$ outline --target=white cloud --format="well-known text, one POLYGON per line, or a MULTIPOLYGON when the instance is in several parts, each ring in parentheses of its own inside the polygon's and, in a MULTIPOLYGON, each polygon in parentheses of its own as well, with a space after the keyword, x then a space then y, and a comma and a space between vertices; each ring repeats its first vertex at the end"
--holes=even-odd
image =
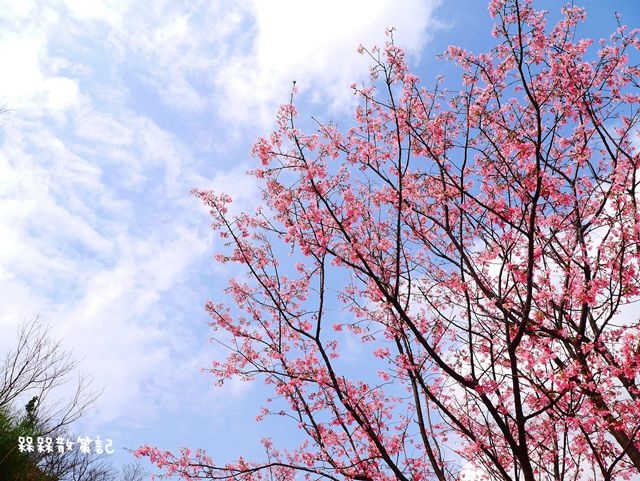
POLYGON ((329 106, 336 113, 344 113, 344 108, 353 100, 349 85, 367 74, 369 61, 356 53, 358 45, 382 45, 385 40, 384 31, 391 26, 397 27, 396 40, 412 54, 417 55, 437 26, 432 13, 441 0, 405 0, 394 2, 386 0, 341 2, 337 0, 318 2, 297 2, 293 0, 257 1, 239 1, 201 2, 187 8, 175 2, 155 2, 152 8, 132 7, 110 38, 119 55, 136 57, 137 63, 133 67, 146 84, 158 92, 166 105, 187 112, 200 112, 212 108, 232 125, 254 125, 263 128, 271 123, 278 105, 287 101, 293 79, 310 100, 329 106))
MULTIPOLYGON (((82 369, 94 374, 96 384, 108 386, 97 410, 103 423, 134 413, 152 415, 155 410, 184 394, 185 388, 177 379, 202 387, 194 378, 200 375, 191 358, 195 354, 201 361, 209 348, 204 339, 195 339, 186 312, 200 312, 204 297, 185 296, 185 304, 178 295, 196 263, 208 263, 210 244, 206 217, 188 191, 195 180, 204 182, 206 178, 194 171, 189 159, 179 156, 180 143, 148 119, 100 112, 89 103, 76 110, 74 122, 86 126, 73 131, 72 141, 41 120, 20 118, 19 112, 8 125, 0 152, 0 175, 9 180, 0 191, 0 297, 8 307, 0 316, 0 323, 6 327, 39 315, 82 361, 82 369), (107 176, 114 168, 120 175, 114 179, 107 176), (83 155, 74 154, 72 150, 84 151, 83 155)), ((241 200, 255 196, 255 185, 241 177, 244 169, 221 174, 202 187, 237 186, 236 194, 241 200)), ((9 338, 0 348, 8 348, 9 338)))
POLYGON ((208 91, 212 85, 212 80, 227 52, 230 32, 238 33, 233 26, 236 20, 241 17, 242 2, 221 1, 217 2, 200 2, 186 6, 176 2, 167 1, 143 5, 138 4, 128 12, 120 27, 111 32, 110 42, 121 57, 128 60, 131 71, 158 93, 164 104, 181 112, 200 112, 211 107, 211 97, 208 91))
POLYGON ((50 110, 55 111, 65 110, 76 102, 78 94, 78 86, 76 81, 65 77, 54 77, 46 80, 44 86, 45 91, 46 107, 50 110))
POLYGON ((5 74, 0 77, 0 96, 10 98, 15 102, 29 96, 40 87, 43 79, 39 66, 39 62, 42 46, 41 39, 30 37, 17 37, 3 41, 0 45, 0 56, 5 74))
POLYGON ((389 27, 397 27, 396 42, 411 54, 417 54, 431 35, 436 23, 433 19, 433 11, 440 1, 405 0, 398 2, 389 2, 384 0, 343 2, 336 0, 321 2, 297 2, 293 0, 281 0, 272 2, 253 1, 251 14, 255 19, 255 33, 250 48, 244 55, 224 64, 215 80, 225 97, 223 114, 233 120, 245 122, 257 121, 265 126, 272 119, 277 105, 286 102, 294 79, 303 93, 314 101, 330 107, 336 113, 345 113, 344 107, 351 105, 352 95, 348 85, 365 77, 368 71, 369 60, 357 54, 356 49, 361 44, 366 46, 381 45, 385 42, 384 32, 389 27))
POLYGON ((65 5, 72 16, 83 21, 97 21, 104 22, 113 26, 120 25, 124 14, 126 13, 132 3, 131 1, 123 0, 64 0, 65 5))

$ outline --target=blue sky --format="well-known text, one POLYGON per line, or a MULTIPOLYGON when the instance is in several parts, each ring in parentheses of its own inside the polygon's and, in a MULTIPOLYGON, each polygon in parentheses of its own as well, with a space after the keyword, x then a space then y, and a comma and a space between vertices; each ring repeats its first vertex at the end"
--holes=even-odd
MULTIPOLYGON (((148 1, 116 0, 0 0, 0 103, 9 108, 0 121, 0 330, 0 354, 12 346, 20 322, 39 316, 104 391, 93 412, 82 421, 81 431, 113 440, 115 448, 134 447, 147 443, 168 449, 184 445, 207 448, 223 461, 242 452, 259 452, 258 438, 275 426, 253 424, 262 395, 261 386, 238 383, 219 388, 200 369, 224 353, 208 341, 210 334, 202 305, 221 291, 230 272, 214 264, 211 257, 216 247, 206 211, 189 192, 194 186, 230 192, 239 210, 260 203, 258 187, 244 172, 253 166, 247 152, 257 136, 268 132, 279 104, 287 101, 293 79, 300 88, 299 105, 303 118, 335 119, 345 127, 354 97, 347 86, 367 75, 367 61, 356 54, 357 45, 382 45, 386 27, 395 26, 397 43, 409 51, 411 64, 427 84, 441 72, 457 87, 456 70, 434 58, 452 43, 480 52, 490 47, 490 22, 484 1, 394 0, 307 1, 281 0, 148 1)), ((588 23, 580 30, 584 36, 605 37, 614 29, 614 9, 631 28, 640 25, 640 6, 635 0, 591 1, 577 3, 587 7, 588 23)), ((536 2, 556 15, 563 2, 536 2)))

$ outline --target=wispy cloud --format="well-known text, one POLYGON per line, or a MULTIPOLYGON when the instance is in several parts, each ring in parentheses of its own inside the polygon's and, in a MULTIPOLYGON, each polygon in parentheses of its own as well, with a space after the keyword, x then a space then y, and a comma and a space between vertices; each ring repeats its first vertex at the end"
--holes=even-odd
POLYGON ((330 106, 338 113, 344 113, 341 106, 349 105, 351 96, 348 86, 367 72, 368 60, 355 53, 359 44, 371 45, 384 43, 384 30, 392 25, 397 28, 398 41, 413 54, 418 54, 438 26, 432 13, 441 1, 403 0, 395 3, 383 0, 344 2, 333 0, 322 2, 297 2, 292 0, 224 2, 200 2, 187 7, 177 2, 154 2, 153 8, 132 8, 111 31, 108 37, 112 47, 129 69, 158 94, 166 105, 184 112, 198 112, 213 107, 218 116, 234 126, 250 124, 268 125, 278 105, 286 100, 294 79, 309 99, 330 106))
MULTIPOLYGON (((82 369, 96 377, 96 385, 107 387, 97 410, 102 423, 152 413, 186 391, 176 378, 195 388, 199 374, 194 358, 203 363, 210 347, 190 331, 205 322, 200 306, 204 299, 185 287, 189 279, 200 275, 193 265, 207 263, 211 242, 207 229, 207 217, 189 191, 196 184, 216 185, 216 176, 205 178, 201 163, 182 140, 133 108, 123 75, 129 60, 117 48, 130 14, 126 4, 68 2, 61 8, 40 4, 39 9, 23 2, 8 18, 9 26, 0 39, 0 51, 8 73, 0 81, 0 94, 9 108, 2 125, 0 158, 0 298, 6 307, 0 315, 0 323, 6 328, 38 315, 82 362, 82 369), (107 34, 104 38, 95 38, 94 32, 107 34)), ((245 188, 236 195, 241 198, 256 197, 255 189, 249 182, 236 182, 245 188)), ((220 181, 227 185, 234 170, 221 166, 220 181)), ((9 348, 12 338, 3 336, 1 349, 9 348)), ((155 25, 153 18, 148 18, 148 29, 155 25)))

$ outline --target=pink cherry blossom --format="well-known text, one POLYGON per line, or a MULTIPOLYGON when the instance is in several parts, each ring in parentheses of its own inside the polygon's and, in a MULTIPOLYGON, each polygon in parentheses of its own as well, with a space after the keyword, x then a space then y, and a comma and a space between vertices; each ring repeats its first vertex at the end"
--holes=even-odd
POLYGON ((213 329, 227 340, 228 356, 209 368, 220 384, 233 378, 263 382, 281 402, 276 409, 267 401, 257 417, 283 416, 304 439, 296 449, 279 449, 275 439, 263 440, 264 458, 254 461, 219 462, 184 449, 179 456, 146 446, 137 451, 169 475, 178 474, 185 479, 266 480, 322 479, 371 481, 460 480, 470 465, 489 480, 628 479, 640 475, 640 317, 627 314, 640 295, 640 244, 638 112, 638 32, 621 27, 596 49, 591 40, 577 38, 578 25, 586 19, 584 9, 566 6, 557 25, 548 26, 545 12, 535 10, 531 0, 493 0, 488 4, 498 44, 489 52, 477 55, 452 46, 445 55, 462 69, 463 91, 422 87, 392 35, 383 49, 359 49, 372 60, 370 84, 352 87, 359 99, 352 128, 344 132, 323 124, 311 135, 298 130, 294 102, 280 108, 275 133, 258 140, 251 152, 261 166, 252 173, 263 184, 264 211, 231 215, 228 195, 195 191, 212 213, 212 227, 226 242, 216 261, 242 265, 247 275, 229 280, 225 301, 207 303, 213 329), (349 364, 346 346, 355 339, 361 343, 357 369, 349 364))

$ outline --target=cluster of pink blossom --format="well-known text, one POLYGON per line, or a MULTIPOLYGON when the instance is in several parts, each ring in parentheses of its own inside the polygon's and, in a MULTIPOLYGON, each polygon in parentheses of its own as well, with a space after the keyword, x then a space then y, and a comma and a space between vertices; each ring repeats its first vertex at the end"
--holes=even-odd
MULTIPOLYGON (((262 379, 287 406, 286 411, 306 440, 295 450, 279 450, 267 439, 263 462, 218 465, 202 454, 176 456, 147 447, 137 451, 170 474, 217 479, 270 480, 316 479, 372 481, 457 480, 466 475, 465 466, 473 465, 485 478, 506 480, 625 479, 640 475, 640 318, 628 316, 625 309, 640 297, 639 123, 638 67, 628 59, 639 51, 638 33, 621 27, 595 52, 591 41, 574 38, 586 12, 574 6, 564 8, 562 20, 548 28, 545 13, 534 9, 531 0, 494 0, 489 3, 499 44, 489 53, 476 55, 451 46, 446 55, 461 67, 465 90, 451 93, 438 84, 428 91, 408 69, 404 53, 391 39, 383 49, 360 49, 373 60, 371 84, 355 90, 360 99, 353 128, 344 134, 328 124, 309 136, 296 127, 297 110, 291 103, 281 108, 275 133, 256 142, 253 152, 262 165, 252 173, 263 181, 265 211, 231 216, 226 209, 230 198, 209 192, 197 193, 211 210, 214 225, 229 247, 217 260, 245 265, 248 277, 229 282, 230 304, 208 303, 214 327, 233 339, 228 358, 210 369, 221 382, 236 376, 262 379), (368 358, 355 370, 341 356, 345 336, 361 340, 368 358)), ((266 406, 258 417, 283 414, 266 406)))

